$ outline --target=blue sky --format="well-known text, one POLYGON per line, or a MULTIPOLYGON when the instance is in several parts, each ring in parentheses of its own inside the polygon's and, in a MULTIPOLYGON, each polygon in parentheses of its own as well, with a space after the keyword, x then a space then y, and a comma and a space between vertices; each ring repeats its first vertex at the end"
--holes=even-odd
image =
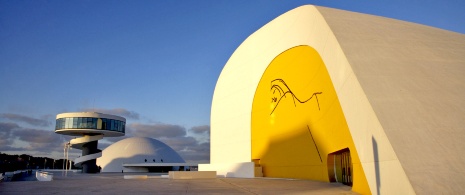
MULTIPOLYGON (((311 4, 388 17, 432 26, 465 34, 465 1, 366 1, 329 0, 321 1, 249 1, 243 0, 227 1, 223 0, 177 1, 57 1, 30 0, 26 1, 0 0, 0 153, 25 154, 61 158, 62 144, 72 137, 54 135, 55 115, 63 112, 96 111, 120 115, 128 119, 127 136, 149 136, 165 142, 179 152, 189 162, 208 162, 209 150, 209 129, 211 101, 216 81, 223 67, 233 52, 248 36, 274 18, 300 5, 311 4), (166 133, 174 130, 179 134, 166 133)), ((98 144, 102 148, 120 139, 105 139, 98 144)))

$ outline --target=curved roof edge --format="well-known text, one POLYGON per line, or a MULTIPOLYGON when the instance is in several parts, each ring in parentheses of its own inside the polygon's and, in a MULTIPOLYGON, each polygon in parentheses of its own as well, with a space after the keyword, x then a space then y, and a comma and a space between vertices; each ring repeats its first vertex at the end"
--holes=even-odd
MULTIPOLYGON (((221 73, 216 86, 212 102, 211 115, 211 164, 233 162, 245 162, 250 161, 250 127, 251 121, 250 114, 255 90, 262 75, 273 58, 283 51, 298 45, 308 45, 316 49, 325 63, 337 93, 356 147, 364 171, 368 181, 371 193, 375 193, 382 186, 397 186, 396 189, 381 188, 382 192, 391 193, 401 192, 410 194, 414 193, 412 186, 401 165, 386 134, 375 113, 349 61, 346 57, 346 51, 342 49, 335 35, 323 16, 315 6, 308 5, 296 8, 278 17, 258 30, 246 39, 237 49, 228 61, 221 73), (236 121, 232 124, 228 121, 236 121)), ((359 14, 352 13, 351 17, 359 17, 359 14)), ((354 185, 354 191, 360 190, 354 185)), ((343 12, 338 9, 334 12, 343 12)))
POLYGON ((427 194, 433 191, 438 191, 448 194, 454 194, 461 193, 465 184, 465 177, 461 173, 465 172, 465 166, 455 166, 465 164, 465 159, 460 157, 465 144, 463 141, 465 133, 465 109, 457 108, 465 106, 465 76, 465 34, 459 33, 414 23, 387 18, 322 7, 317 7, 334 34, 354 72, 387 137, 390 142, 416 193, 427 194), (423 178, 432 178, 427 180, 423 178))
POLYGON ((97 112, 71 112, 69 113, 61 113, 56 116, 56 119, 70 117, 86 117, 103 118, 112 119, 121 121, 126 122, 126 119, 123 117, 115 115, 99 113, 97 112))

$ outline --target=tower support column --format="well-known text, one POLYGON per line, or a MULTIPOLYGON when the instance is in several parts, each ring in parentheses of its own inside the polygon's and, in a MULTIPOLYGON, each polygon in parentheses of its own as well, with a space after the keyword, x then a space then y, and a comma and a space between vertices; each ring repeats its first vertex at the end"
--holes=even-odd
MULTIPOLYGON (((98 141, 93 141, 87 143, 82 146, 82 156, 90 155, 93 154, 101 152, 99 151, 101 150, 97 149, 98 143, 98 141)), ((98 168, 96 164, 96 159, 91 159, 93 160, 89 160, 82 163, 82 172, 85 173, 95 173, 99 172, 98 168)))

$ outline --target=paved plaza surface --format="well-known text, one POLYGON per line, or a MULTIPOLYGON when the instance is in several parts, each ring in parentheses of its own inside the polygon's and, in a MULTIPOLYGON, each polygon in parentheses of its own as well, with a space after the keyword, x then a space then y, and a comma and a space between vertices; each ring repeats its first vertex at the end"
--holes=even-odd
MULTIPOLYGON (((123 173, 109 173, 91 174, 69 173, 66 177, 59 173, 54 173, 54 180, 50 182, 30 181, 6 182, 0 183, 0 194, 91 194, 152 194, 357 194, 351 191, 351 187, 336 183, 331 183, 303 180, 260 178, 247 179, 243 178, 226 178, 204 179, 191 179, 175 180, 166 178, 161 176, 163 174, 149 173, 141 173, 141 175, 148 175, 149 179, 124 179, 123 173)), ((125 175, 136 175, 131 173, 125 173, 125 175)))

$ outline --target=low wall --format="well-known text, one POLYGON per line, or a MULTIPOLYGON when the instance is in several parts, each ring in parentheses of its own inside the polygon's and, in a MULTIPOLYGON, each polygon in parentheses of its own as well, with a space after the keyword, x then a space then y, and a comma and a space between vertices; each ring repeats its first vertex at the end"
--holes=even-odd
POLYGON ((216 178, 216 171, 169 171, 169 178, 172 179, 205 179, 216 178))
POLYGON ((124 179, 146 179, 149 177, 146 175, 124 175, 124 179))
POLYGON ((16 170, 18 171, 10 172, 5 172, 4 175, 1 176, 2 179, 0 180, 7 181, 20 181, 22 178, 27 177, 32 174, 32 170, 16 170))
POLYGON ((254 178, 255 176, 255 166, 253 162, 239 162, 237 163, 227 163, 205 164, 199 164, 198 170, 201 171, 216 171, 218 176, 221 177, 226 177, 247 178, 254 178))
POLYGON ((40 171, 36 171, 36 177, 38 181, 52 181, 53 179, 53 173, 46 172, 40 171))

